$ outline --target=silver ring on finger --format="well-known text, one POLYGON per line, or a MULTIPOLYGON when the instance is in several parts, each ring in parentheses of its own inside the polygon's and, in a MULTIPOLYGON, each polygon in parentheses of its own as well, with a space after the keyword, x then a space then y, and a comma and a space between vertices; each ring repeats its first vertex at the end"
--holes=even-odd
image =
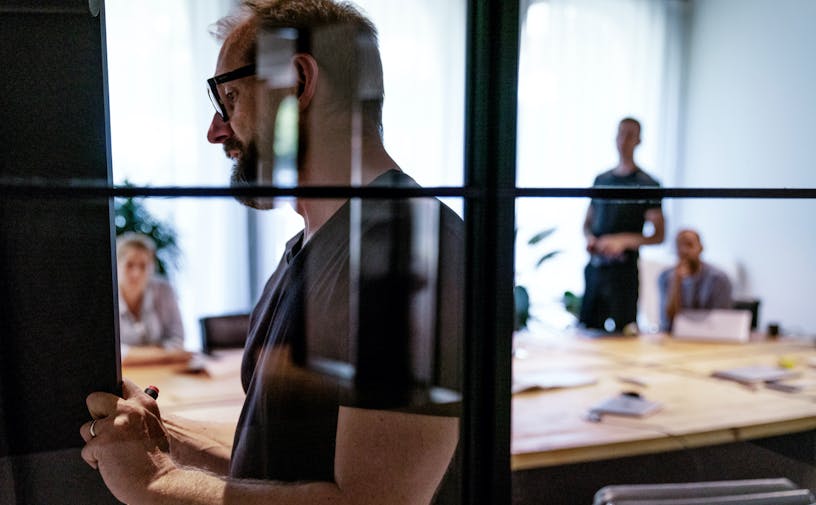
POLYGON ((89 428, 89 432, 92 438, 95 438, 97 435, 95 431, 95 424, 97 421, 97 419, 94 419, 91 423, 89 428))

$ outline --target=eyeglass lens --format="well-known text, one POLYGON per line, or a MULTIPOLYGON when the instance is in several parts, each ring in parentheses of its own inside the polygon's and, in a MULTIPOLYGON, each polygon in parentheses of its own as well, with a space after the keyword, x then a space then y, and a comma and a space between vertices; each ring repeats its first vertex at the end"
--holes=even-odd
POLYGON ((211 86, 207 86, 207 90, 209 98, 215 110, 221 117, 222 121, 226 122, 228 117, 225 108, 223 107, 219 97, 214 94, 218 92, 216 91, 214 92, 211 86))

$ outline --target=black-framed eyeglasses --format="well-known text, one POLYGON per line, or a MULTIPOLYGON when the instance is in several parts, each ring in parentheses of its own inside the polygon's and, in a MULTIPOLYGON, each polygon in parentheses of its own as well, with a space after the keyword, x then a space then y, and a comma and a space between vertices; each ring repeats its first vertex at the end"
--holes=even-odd
POLYGON ((208 89, 208 94, 213 105, 216 111, 221 117, 222 121, 227 122, 229 118, 226 107, 220 96, 217 86, 235 80, 256 74, 256 64, 250 64, 228 72, 217 75, 211 78, 207 79, 208 89))

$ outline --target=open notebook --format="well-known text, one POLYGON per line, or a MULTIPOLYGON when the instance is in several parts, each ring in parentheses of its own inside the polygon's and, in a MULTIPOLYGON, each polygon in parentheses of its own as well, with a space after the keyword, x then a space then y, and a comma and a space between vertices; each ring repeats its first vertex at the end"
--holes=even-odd
POLYGON ((746 310, 712 309, 710 310, 684 310, 675 316, 672 328, 672 336, 677 339, 728 342, 748 342, 751 334, 751 312, 746 310))

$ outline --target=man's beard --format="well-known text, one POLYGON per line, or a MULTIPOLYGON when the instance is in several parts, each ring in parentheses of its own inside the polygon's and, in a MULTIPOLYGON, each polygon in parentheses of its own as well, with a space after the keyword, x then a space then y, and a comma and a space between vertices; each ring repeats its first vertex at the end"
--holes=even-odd
MULTIPOLYGON (((240 156, 235 159, 231 176, 231 187, 244 187, 253 186, 258 183, 258 165, 259 157, 257 147, 254 141, 251 141, 245 146, 236 139, 230 139, 224 142, 224 150, 229 156, 229 152, 236 150, 240 152, 240 156)), ((261 203, 255 197, 251 196, 236 195, 235 198, 241 203, 252 208, 259 209, 265 209, 269 206, 261 203)))

